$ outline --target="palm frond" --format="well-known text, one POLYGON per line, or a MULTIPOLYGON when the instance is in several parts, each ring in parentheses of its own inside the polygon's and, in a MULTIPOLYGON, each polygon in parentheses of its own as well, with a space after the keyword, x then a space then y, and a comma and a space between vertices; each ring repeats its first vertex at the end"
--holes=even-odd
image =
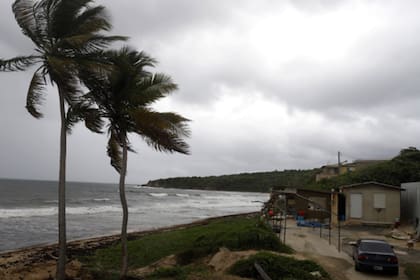
POLYGON ((160 113, 142 109, 131 113, 134 125, 134 132, 142 136, 148 145, 159 151, 171 152, 177 152, 185 154, 189 154, 188 148, 189 148, 188 144, 184 141, 182 137, 188 137, 190 133, 186 124, 189 120, 180 116, 180 115, 173 113, 160 113))
POLYGON ((12 6, 12 10, 15 16, 16 21, 22 30, 23 34, 30 38, 38 47, 42 47, 45 42, 46 38, 45 27, 47 26, 47 22, 46 17, 43 16, 43 5, 45 1, 42 1, 38 3, 35 3, 31 0, 16 0, 12 6))
POLYGON ((124 41, 128 39, 128 37, 122 36, 106 36, 88 33, 84 34, 81 34, 65 38, 62 42, 58 45, 64 47, 67 49, 74 49, 77 53, 88 54, 99 51, 113 43, 117 41, 124 41))
POLYGON ((160 118, 166 123, 169 130, 178 135, 184 137, 190 137, 191 133, 191 132, 187 124, 190 120, 176 113, 170 112, 166 112, 162 113, 158 113, 160 118))
POLYGON ((31 115, 36 118, 40 118, 42 117, 42 113, 40 112, 38 107, 42 105, 42 93, 45 88, 45 81, 42 75, 37 72, 39 71, 35 72, 30 83, 30 84, 27 95, 26 104, 26 108, 31 115))
POLYGON ((56 3, 51 11, 50 16, 51 23, 50 24, 50 29, 51 35, 55 38, 61 38, 66 37, 71 34, 74 34, 73 30, 74 26, 74 22, 79 14, 83 12, 93 0, 59 0, 61 1, 56 1, 56 3))
POLYGON ((10 59, 6 60, 0 59, 0 71, 6 72, 19 71, 23 71, 40 61, 40 57, 31 55, 32 56, 20 56, 10 59))
POLYGON ((81 34, 94 33, 102 31, 106 31, 111 29, 111 24, 108 15, 105 10, 105 7, 101 6, 94 7, 88 7, 85 11, 78 15, 73 24, 74 28, 78 32, 75 34, 81 34))
POLYGON ((111 160, 111 165, 115 168, 118 173, 120 173, 122 168, 122 149, 119 141, 117 136, 115 132, 111 132, 110 135, 107 148, 107 153, 111 160))
POLYGON ((171 77, 161 73, 158 73, 151 76, 142 77, 138 80, 135 88, 134 89, 133 99, 132 102, 137 105, 143 106, 147 106, 162 98, 166 96, 172 92, 178 89, 178 86, 172 81, 171 77))
POLYGON ((88 99, 84 98, 82 101, 76 102, 71 103, 69 109, 67 113, 67 121, 68 125, 67 128, 69 129, 76 123, 80 121, 84 121, 87 128, 92 131, 96 133, 103 133, 102 130, 104 123, 101 117, 100 111, 96 108, 93 105, 88 99))
POLYGON ((134 72, 138 75, 150 75, 150 73, 143 68, 149 67, 153 67, 156 65, 157 61, 144 52, 139 52, 133 49, 128 46, 125 46, 120 49, 108 51, 107 54, 110 60, 123 71, 128 71, 129 69, 134 72))

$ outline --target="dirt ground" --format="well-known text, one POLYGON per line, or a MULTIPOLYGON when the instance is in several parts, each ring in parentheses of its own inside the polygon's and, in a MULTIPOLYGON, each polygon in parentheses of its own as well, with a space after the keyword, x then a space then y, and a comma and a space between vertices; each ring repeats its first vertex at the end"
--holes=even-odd
MULTIPOLYGON (((388 238, 390 229, 379 228, 375 227, 346 227, 342 228, 340 233, 341 245, 341 249, 339 253, 338 248, 338 233, 337 229, 333 229, 330 236, 328 229, 323 229, 321 232, 319 228, 297 227, 293 220, 289 220, 287 225, 285 242, 297 252, 296 256, 300 256, 314 260, 324 267, 325 270, 330 274, 333 279, 342 280, 348 279, 353 280, 388 279, 408 279, 404 273, 404 264, 409 262, 420 263, 420 252, 419 248, 408 249, 406 246, 406 241, 396 240, 392 238, 388 238), (366 237, 371 238, 385 239, 394 246, 394 250, 399 257, 400 265, 400 274, 396 276, 355 271, 354 267, 354 263, 351 256, 352 249, 348 242, 357 239, 366 237), (329 241, 331 235, 331 245, 329 241)), ((279 235, 282 241, 284 238, 284 232, 279 235)))

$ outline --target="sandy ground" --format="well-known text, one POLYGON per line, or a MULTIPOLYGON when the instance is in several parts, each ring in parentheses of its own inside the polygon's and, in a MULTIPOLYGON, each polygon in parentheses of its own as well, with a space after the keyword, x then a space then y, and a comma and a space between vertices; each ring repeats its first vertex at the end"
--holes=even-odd
MULTIPOLYGON (((370 230, 370 228, 345 228, 341 230, 342 244, 342 249, 340 253, 337 249, 337 232, 332 232, 331 244, 330 246, 328 235, 328 230, 324 229, 321 234, 322 238, 320 236, 320 228, 297 227, 293 220, 289 220, 286 231, 286 244, 292 247, 297 252, 296 255, 311 259, 319 263, 330 274, 333 279, 342 280, 348 279, 353 280, 388 279, 408 279, 404 273, 403 264, 407 262, 420 262, 420 251, 417 249, 408 250, 405 246, 406 242, 397 240, 392 240, 391 244, 395 246, 395 250, 400 260, 400 272, 398 276, 368 273, 369 272, 358 272, 354 270, 354 263, 351 257, 351 253, 352 247, 348 245, 348 241, 357 239, 363 237, 377 238, 384 239, 384 232, 389 232, 389 230, 377 229, 370 230)), ((280 237, 283 241, 283 232, 280 237)))

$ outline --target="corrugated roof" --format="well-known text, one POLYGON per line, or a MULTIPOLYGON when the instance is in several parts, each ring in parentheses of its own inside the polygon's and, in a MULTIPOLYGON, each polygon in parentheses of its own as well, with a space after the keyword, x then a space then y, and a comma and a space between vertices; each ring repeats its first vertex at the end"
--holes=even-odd
POLYGON ((369 181, 367 182, 353 184, 341 186, 340 185, 339 189, 348 188, 357 187, 365 185, 375 185, 387 188, 389 188, 401 191, 406 190, 398 186, 391 185, 378 182, 374 181, 369 181))

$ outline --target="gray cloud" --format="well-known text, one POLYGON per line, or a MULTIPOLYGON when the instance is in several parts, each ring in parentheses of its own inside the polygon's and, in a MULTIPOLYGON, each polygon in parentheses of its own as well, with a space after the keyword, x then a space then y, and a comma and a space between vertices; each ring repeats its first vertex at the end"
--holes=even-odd
MULTIPOLYGON (((146 146, 138 136, 131 138, 137 153, 129 156, 128 181, 139 183, 160 177, 210 175, 291 168, 310 168, 336 161, 336 151, 342 151, 344 159, 351 160, 361 158, 388 158, 396 155, 401 148, 418 145, 417 141, 420 137, 420 118, 417 112, 420 105, 420 79, 419 38, 420 20, 417 14, 420 4, 416 1, 393 2, 375 1, 348 2, 335 0, 299 1, 218 1, 164 0, 120 1, 102 0, 96 2, 108 7, 114 23, 113 33, 132 37, 129 44, 138 49, 149 53, 160 61, 157 70, 170 74, 179 85, 180 91, 157 105, 157 109, 179 112, 192 120, 191 156, 161 154, 146 146)), ((59 122, 56 89, 49 88, 43 108, 45 118, 36 121, 25 110, 25 97, 31 74, 30 70, 24 73, 0 73, 1 92, 0 97, 1 114, 0 123, 0 177, 55 179, 57 174, 59 122)), ((106 135, 94 135, 78 124, 69 138, 68 172, 70 180, 115 181, 117 174, 110 166, 106 153, 106 135)), ((11 13, 11 1, 0 1, 0 33, 0 58, 32 53, 32 43, 22 35, 11 13)))

